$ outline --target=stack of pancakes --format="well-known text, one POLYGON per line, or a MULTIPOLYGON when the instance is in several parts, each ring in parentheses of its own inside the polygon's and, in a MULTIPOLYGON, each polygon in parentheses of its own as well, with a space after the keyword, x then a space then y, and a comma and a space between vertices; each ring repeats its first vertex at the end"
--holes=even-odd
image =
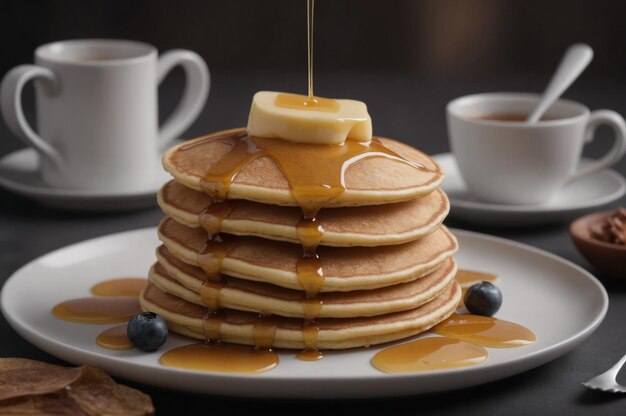
MULTIPOLYGON (((374 154, 349 164, 344 160, 340 179, 342 192, 324 201, 322 209, 303 227, 303 211, 294 197, 295 175, 268 152, 246 160, 222 174, 226 182, 206 184, 207 173, 215 180, 216 166, 231 156, 244 136, 249 150, 262 148, 263 142, 245 137, 245 130, 231 130, 193 140, 170 149, 164 157, 164 167, 175 179, 162 187, 157 200, 166 215, 157 231, 163 245, 157 249, 157 261, 150 270, 149 281, 141 296, 142 308, 162 314, 172 331, 195 338, 217 340, 254 346, 296 349, 339 349, 373 345, 412 336, 428 329, 450 316, 459 304, 461 292, 455 280, 456 264, 452 256, 457 249, 456 238, 441 224, 449 210, 448 198, 438 187, 444 175, 438 165, 424 153, 392 139, 375 138, 376 142, 387 149, 394 157, 378 157, 374 154), (311 224, 315 225, 317 250, 303 254, 304 237, 311 224), (315 266, 315 279, 302 263, 315 266), (217 188, 227 201, 217 201, 217 188)), ((313 145, 309 154, 303 155, 300 169, 308 171, 331 169, 330 162, 317 156, 313 145)))

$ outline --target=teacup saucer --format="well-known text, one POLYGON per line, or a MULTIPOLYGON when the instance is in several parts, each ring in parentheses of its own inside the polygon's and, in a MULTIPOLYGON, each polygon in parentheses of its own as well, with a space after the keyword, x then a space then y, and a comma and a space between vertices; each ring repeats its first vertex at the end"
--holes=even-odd
MULTIPOLYGON (((461 176, 454 156, 450 153, 444 153, 434 156, 435 160, 440 164, 446 175, 441 187, 447 194, 450 200, 451 206, 450 216, 469 223, 482 225, 518 227, 568 221, 578 216, 597 209, 618 199, 626 193, 626 180, 618 173, 609 169, 572 181, 566 186, 546 204, 538 205, 507 205, 486 203, 475 200, 469 192, 461 176)), ((583 159, 582 164, 589 162, 583 159)))
POLYGON ((107 212, 132 210, 156 206, 156 194, 160 187, 171 178, 167 172, 161 170, 151 184, 147 184, 143 189, 131 191, 95 190, 66 189, 52 187, 43 182, 39 173, 39 158, 35 151, 29 147, 10 153, 0 159, 0 186, 16 193, 33 199, 45 205, 57 208, 78 211, 96 211, 107 212))

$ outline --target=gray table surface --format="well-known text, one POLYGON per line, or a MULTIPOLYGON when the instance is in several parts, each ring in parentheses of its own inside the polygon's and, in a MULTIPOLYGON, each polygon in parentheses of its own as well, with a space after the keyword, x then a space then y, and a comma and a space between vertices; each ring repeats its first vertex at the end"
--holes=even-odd
MULTIPOLYGON (((548 414, 570 415, 577 414, 612 415, 626 413, 626 398, 593 392, 582 387, 581 382, 608 368, 626 352, 626 279, 622 282, 604 280, 610 299, 610 307, 605 320, 592 337, 574 350, 551 362, 525 373, 480 386, 451 392, 380 400, 314 401, 251 400, 191 395, 123 381, 152 395, 158 414, 191 415, 213 411, 223 405, 235 414, 248 409, 286 413, 365 410, 377 412, 474 415, 505 414, 509 415, 548 414)), ((444 111, 446 102, 455 97, 470 93, 490 91, 541 91, 545 81, 540 78, 514 74, 502 79, 457 80, 430 78, 426 79, 404 74, 376 73, 323 73, 316 76, 316 94, 324 96, 357 98, 367 102, 374 124, 374 133, 396 138, 418 147, 430 154, 448 151, 444 111)), ((43 254, 66 245, 106 234, 156 225, 162 215, 157 207, 133 212, 109 214, 79 214, 51 209, 0 189, 0 284, 4 282, 16 269, 43 254)), ((214 70, 213 85, 207 105, 200 117, 182 138, 190 138, 216 130, 245 125, 252 94, 260 89, 273 90, 305 91, 306 73, 236 73, 214 70)), ((448 220, 447 225, 500 236, 535 246, 565 258, 597 274, 576 250, 569 238, 566 223, 534 228, 512 229, 474 227, 448 220)), ((613 81, 593 81, 583 77, 565 96, 583 102, 592 109, 607 108, 626 114, 626 86, 613 81)), ((23 357, 53 362, 61 362, 25 341, 0 316, 0 357, 23 357)), ((176 72, 161 88, 161 114, 170 111, 180 94, 181 76, 176 72)), ((0 122, 0 156, 23 146, 8 131, 5 125, 0 122)), ((584 154, 593 157, 599 155, 610 146, 610 133, 601 128, 598 139, 584 154)), ((626 176, 626 160, 622 160, 614 169, 626 176)), ((626 199, 621 199, 608 207, 626 206, 626 199)), ((25 106, 31 107, 28 95, 25 106)))

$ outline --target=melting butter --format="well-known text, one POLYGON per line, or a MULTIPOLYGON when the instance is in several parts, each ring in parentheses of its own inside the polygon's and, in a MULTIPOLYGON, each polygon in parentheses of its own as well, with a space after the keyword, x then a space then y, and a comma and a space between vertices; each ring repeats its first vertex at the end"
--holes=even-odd
POLYGON ((365 103, 356 100, 332 99, 267 91, 260 91, 254 95, 249 117, 247 129, 250 136, 269 138, 276 138, 301 143, 324 144, 343 144, 347 139, 363 142, 369 142, 372 137, 372 124, 365 103))

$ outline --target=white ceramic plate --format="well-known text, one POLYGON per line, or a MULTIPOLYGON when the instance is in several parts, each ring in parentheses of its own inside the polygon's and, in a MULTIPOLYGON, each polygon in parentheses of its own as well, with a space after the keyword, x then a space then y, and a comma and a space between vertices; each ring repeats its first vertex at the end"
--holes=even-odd
POLYGON ((6 283, 1 294, 2 312, 12 327, 26 339, 51 354, 77 365, 89 363, 120 377, 152 385, 192 392, 224 395, 275 398, 364 398, 403 395, 455 389, 497 380, 535 367, 554 359, 572 349, 593 333, 604 317, 608 306, 608 295, 595 278, 581 268, 554 255, 510 241, 475 233, 453 230, 459 239, 460 249, 457 257, 460 267, 485 271, 499 275, 504 304, 496 316, 519 323, 531 329, 537 335, 537 342, 529 346, 518 348, 489 349, 489 360, 479 366, 403 375, 392 375, 379 372, 370 365, 370 359, 382 347, 327 353, 322 361, 308 362, 296 360, 294 352, 280 352, 280 363, 274 370, 256 375, 238 375, 181 370, 161 366, 158 361, 161 352, 191 341, 172 335, 158 353, 143 353, 136 350, 114 351, 102 349, 94 343, 96 335, 108 326, 75 324, 58 320, 49 312, 56 303, 70 298, 88 296, 90 287, 97 282, 119 276, 146 275, 148 268, 154 261, 154 250, 158 243, 155 229, 143 229, 98 238, 57 250, 31 262, 16 272, 6 283))
MULTIPOLYGON (((617 200, 626 193, 626 180, 617 172, 607 169, 571 182, 567 185, 547 203, 542 205, 507 205, 486 203, 475 200, 468 190, 462 178, 454 156, 449 153, 434 156, 435 160, 440 164, 446 175, 441 187, 448 195, 451 205, 450 216, 474 224, 494 226, 505 226, 512 227, 547 224, 547 223, 569 221, 617 200)), ((582 164, 588 163, 587 159, 583 160, 582 164)))
POLYGON ((43 182, 39 173, 39 161, 38 156, 32 148, 25 148, 6 155, 0 159, 0 186, 18 194, 31 198, 47 206, 75 211, 91 211, 106 212, 131 210, 156 206, 156 194, 162 185, 172 178, 166 171, 159 171, 153 182, 142 189, 131 191, 66 189, 52 187, 43 182))

